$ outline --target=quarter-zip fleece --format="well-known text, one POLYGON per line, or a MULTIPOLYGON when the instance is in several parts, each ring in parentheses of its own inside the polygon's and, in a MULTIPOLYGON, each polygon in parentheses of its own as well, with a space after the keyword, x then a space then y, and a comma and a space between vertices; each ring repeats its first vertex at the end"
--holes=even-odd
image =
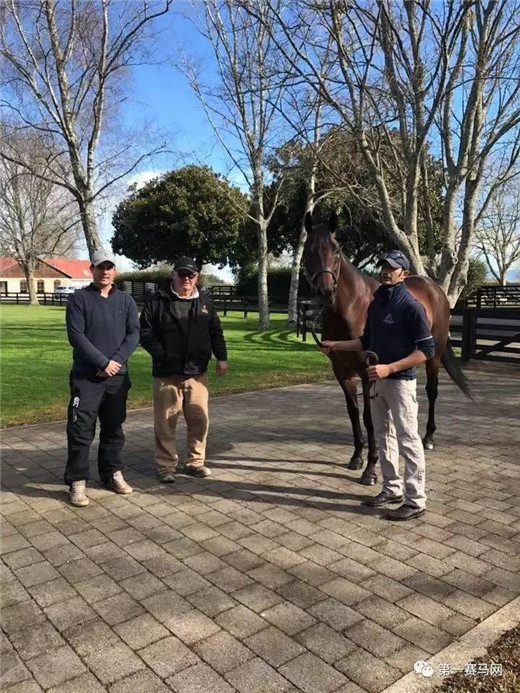
MULTIPOLYGON (((427 322, 424 307, 411 295, 403 281, 391 287, 380 286, 374 294, 374 299, 369 306, 365 330, 361 340, 363 348, 373 351, 378 355, 380 363, 389 364, 405 358, 417 349, 423 351, 429 359, 435 352, 435 344, 427 322)), ((412 368, 387 376, 393 379, 405 379, 410 380, 416 378, 416 368, 412 368)))

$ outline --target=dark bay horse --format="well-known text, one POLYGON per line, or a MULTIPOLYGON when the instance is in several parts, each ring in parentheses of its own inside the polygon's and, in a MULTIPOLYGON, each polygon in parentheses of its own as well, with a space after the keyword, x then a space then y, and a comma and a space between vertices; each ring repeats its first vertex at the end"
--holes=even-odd
MULTIPOLYGON (((327 225, 314 226, 311 215, 307 214, 305 223, 308 236, 304 247, 303 262, 305 273, 322 306, 322 337, 327 340, 344 340, 357 338, 363 333, 369 305, 380 283, 356 269, 343 254, 334 234, 338 219, 334 214, 327 225)), ((433 279, 415 275, 405 279, 407 288, 424 307, 436 347, 435 355, 426 362, 427 382, 426 388, 429 404, 428 422, 423 442, 425 449, 434 449, 433 435, 436 429, 435 420, 435 405, 438 394, 438 375, 441 362, 453 381, 467 396, 471 397, 467 381, 460 369, 449 342, 450 307, 443 289, 433 279)), ((367 466, 362 475, 361 484, 374 485, 378 479, 375 469, 378 456, 370 410, 369 382, 366 373, 366 365, 360 353, 340 351, 329 353, 334 374, 344 393, 354 436, 354 452, 348 464, 348 469, 361 469, 364 465, 362 455, 365 442, 360 422, 355 375, 359 376, 362 382, 364 406, 363 418, 368 437, 368 449, 367 466)))

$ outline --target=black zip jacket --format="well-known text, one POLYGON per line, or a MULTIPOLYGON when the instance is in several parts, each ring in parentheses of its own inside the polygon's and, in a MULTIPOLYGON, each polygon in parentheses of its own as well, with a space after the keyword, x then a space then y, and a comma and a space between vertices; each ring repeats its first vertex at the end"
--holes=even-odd
MULTIPOLYGON (((431 358, 435 351, 435 344, 426 317, 425 309, 408 290, 403 281, 391 287, 380 286, 374 294, 374 299, 369 306, 365 331, 361 338, 362 347, 373 351, 378 355, 380 363, 389 364, 405 358, 417 349, 423 351, 427 358, 431 358)), ((416 368, 411 368, 388 376, 392 379, 416 379, 416 368)))
POLYGON ((171 375, 196 375, 206 372, 212 352, 219 361, 227 361, 227 351, 220 320, 208 295, 201 291, 196 299, 181 299, 172 292, 169 286, 165 285, 146 300, 140 319, 141 329, 141 346, 152 355, 153 377, 161 377, 171 375))

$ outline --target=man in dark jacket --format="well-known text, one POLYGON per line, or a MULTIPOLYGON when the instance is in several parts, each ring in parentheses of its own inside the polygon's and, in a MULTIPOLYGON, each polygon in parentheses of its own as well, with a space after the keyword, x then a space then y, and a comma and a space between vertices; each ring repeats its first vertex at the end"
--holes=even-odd
POLYGON ((371 350, 379 356, 379 364, 368 367, 368 376, 375 384, 375 395, 371 407, 375 434, 379 447, 379 457, 383 479, 383 490, 378 494, 363 503, 370 507, 383 507, 390 504, 403 503, 399 508, 386 511, 386 518, 390 520, 410 520, 425 513, 425 459, 423 446, 418 430, 418 405, 416 395, 416 367, 434 355, 435 346, 424 308, 408 290, 404 281, 409 274, 410 264, 408 259, 400 250, 393 250, 383 255, 379 260, 381 285, 375 293, 373 302, 369 306, 366 327, 361 338, 343 341, 323 341, 321 350, 326 353, 339 350, 354 351, 371 350), (399 453, 405 461, 404 482, 399 473, 399 453))
POLYGON ((94 437, 97 417, 100 422, 100 441, 98 455, 98 470, 101 481, 116 493, 127 494, 133 492, 122 476, 123 466, 121 452, 125 440, 121 425, 125 422, 127 394, 131 386, 126 364, 139 342, 139 318, 136 304, 130 295, 117 289, 113 284, 116 273, 115 258, 111 252, 101 249, 93 254, 90 267, 94 281, 87 287, 77 291, 69 297, 66 312, 66 323, 69 342, 73 348, 73 365, 70 377, 71 398, 69 403, 67 428, 68 456, 64 480, 69 485, 71 503, 79 507, 88 505, 89 500, 85 493, 86 483, 89 478, 89 450, 94 437))
POLYGON ((198 269, 194 260, 188 257, 182 257, 175 263, 172 282, 161 288, 147 300, 141 314, 141 344, 152 356, 154 382, 154 410, 155 456, 160 481, 164 483, 174 483, 178 459, 176 440, 176 428, 179 415, 183 412, 187 426, 187 447, 184 465, 186 472, 197 477, 207 477, 212 473, 205 465, 205 453, 209 422, 208 413, 208 384, 207 367, 213 353, 217 360, 216 371, 219 376, 227 372, 227 350, 219 318, 209 297, 197 289, 198 269))

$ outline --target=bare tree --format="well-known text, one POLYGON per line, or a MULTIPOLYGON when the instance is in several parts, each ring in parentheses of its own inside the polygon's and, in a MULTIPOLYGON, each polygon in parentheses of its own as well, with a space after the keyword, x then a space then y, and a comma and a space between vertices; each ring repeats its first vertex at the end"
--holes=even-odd
MULTIPOLYGON (((38 305, 34 276, 35 269, 40 259, 69 253, 78 241, 80 221, 73 198, 68 191, 46 180, 46 170, 37 168, 38 176, 28 172, 26 168, 5 159, 0 159, 0 251, 3 255, 16 259, 24 272, 27 283, 30 305, 38 305)), ((19 142, 18 152, 23 148, 26 156, 38 162, 37 145, 28 138, 23 143, 19 142)))
MULTIPOLYGON (((233 0, 203 0, 203 3, 191 2, 197 28, 211 46, 215 60, 216 83, 204 84, 197 66, 185 60, 182 68, 201 103, 220 143, 230 159, 234 168, 239 171, 249 187, 251 207, 247 212, 257 230, 258 258, 259 329, 267 329, 269 325, 269 305, 267 283, 268 258, 267 231, 274 212, 279 203, 279 186, 269 198, 265 194, 267 184, 272 177, 273 154, 281 142, 283 128, 279 112, 284 93, 286 77, 280 74, 276 59, 275 45, 265 24, 266 17, 261 21, 249 14, 233 0)), ((280 185, 284 177, 278 176, 280 185)))
POLYGON ((108 146, 105 136, 119 104, 125 97, 121 88, 131 67, 147 59, 148 28, 155 19, 168 12, 173 0, 133 0, 129 2, 109 0, 4 0, 1 11, 3 24, 0 47, 2 77, 0 106, 3 126, 39 137, 42 162, 37 165, 30 159, 17 156, 8 145, 9 139, 4 136, 0 156, 23 167, 34 176, 65 188, 74 198, 79 208, 84 236, 90 253, 100 247, 94 204, 109 187, 135 169, 143 159, 158 151, 138 153, 119 129, 117 141, 108 146), (67 167, 62 166, 64 152, 67 156, 67 167))
MULTIPOLYGON (((282 12, 274 0, 242 0, 253 17, 268 16, 265 24, 294 74, 312 86, 334 108, 342 125, 355 136, 378 194, 388 235, 394 243, 408 253, 417 272, 434 274, 454 304, 465 283, 475 226, 494 193, 510 176, 520 154, 520 4, 514 0, 476 0, 461 2, 434 3, 427 0, 345 0, 317 3, 312 0, 297 0, 282 12), (427 206, 429 193, 425 162, 429 151, 443 160, 445 194, 441 256, 436 255, 431 241, 424 253, 420 248, 418 228, 418 207, 421 194, 427 206), (488 187, 490 198, 481 197, 487 161, 501 150, 503 163, 494 173, 494 183, 488 187), (336 70, 323 75, 323 60, 331 38, 335 47, 336 70)), ((433 225, 427 231, 433 237, 433 225)))
POLYGON ((492 275, 500 285, 505 285, 507 281, 507 274, 516 262, 520 260, 520 200, 518 186, 503 186, 495 195, 488 207, 486 213, 481 217, 480 224, 476 232, 476 238, 475 247, 480 250, 492 275))

